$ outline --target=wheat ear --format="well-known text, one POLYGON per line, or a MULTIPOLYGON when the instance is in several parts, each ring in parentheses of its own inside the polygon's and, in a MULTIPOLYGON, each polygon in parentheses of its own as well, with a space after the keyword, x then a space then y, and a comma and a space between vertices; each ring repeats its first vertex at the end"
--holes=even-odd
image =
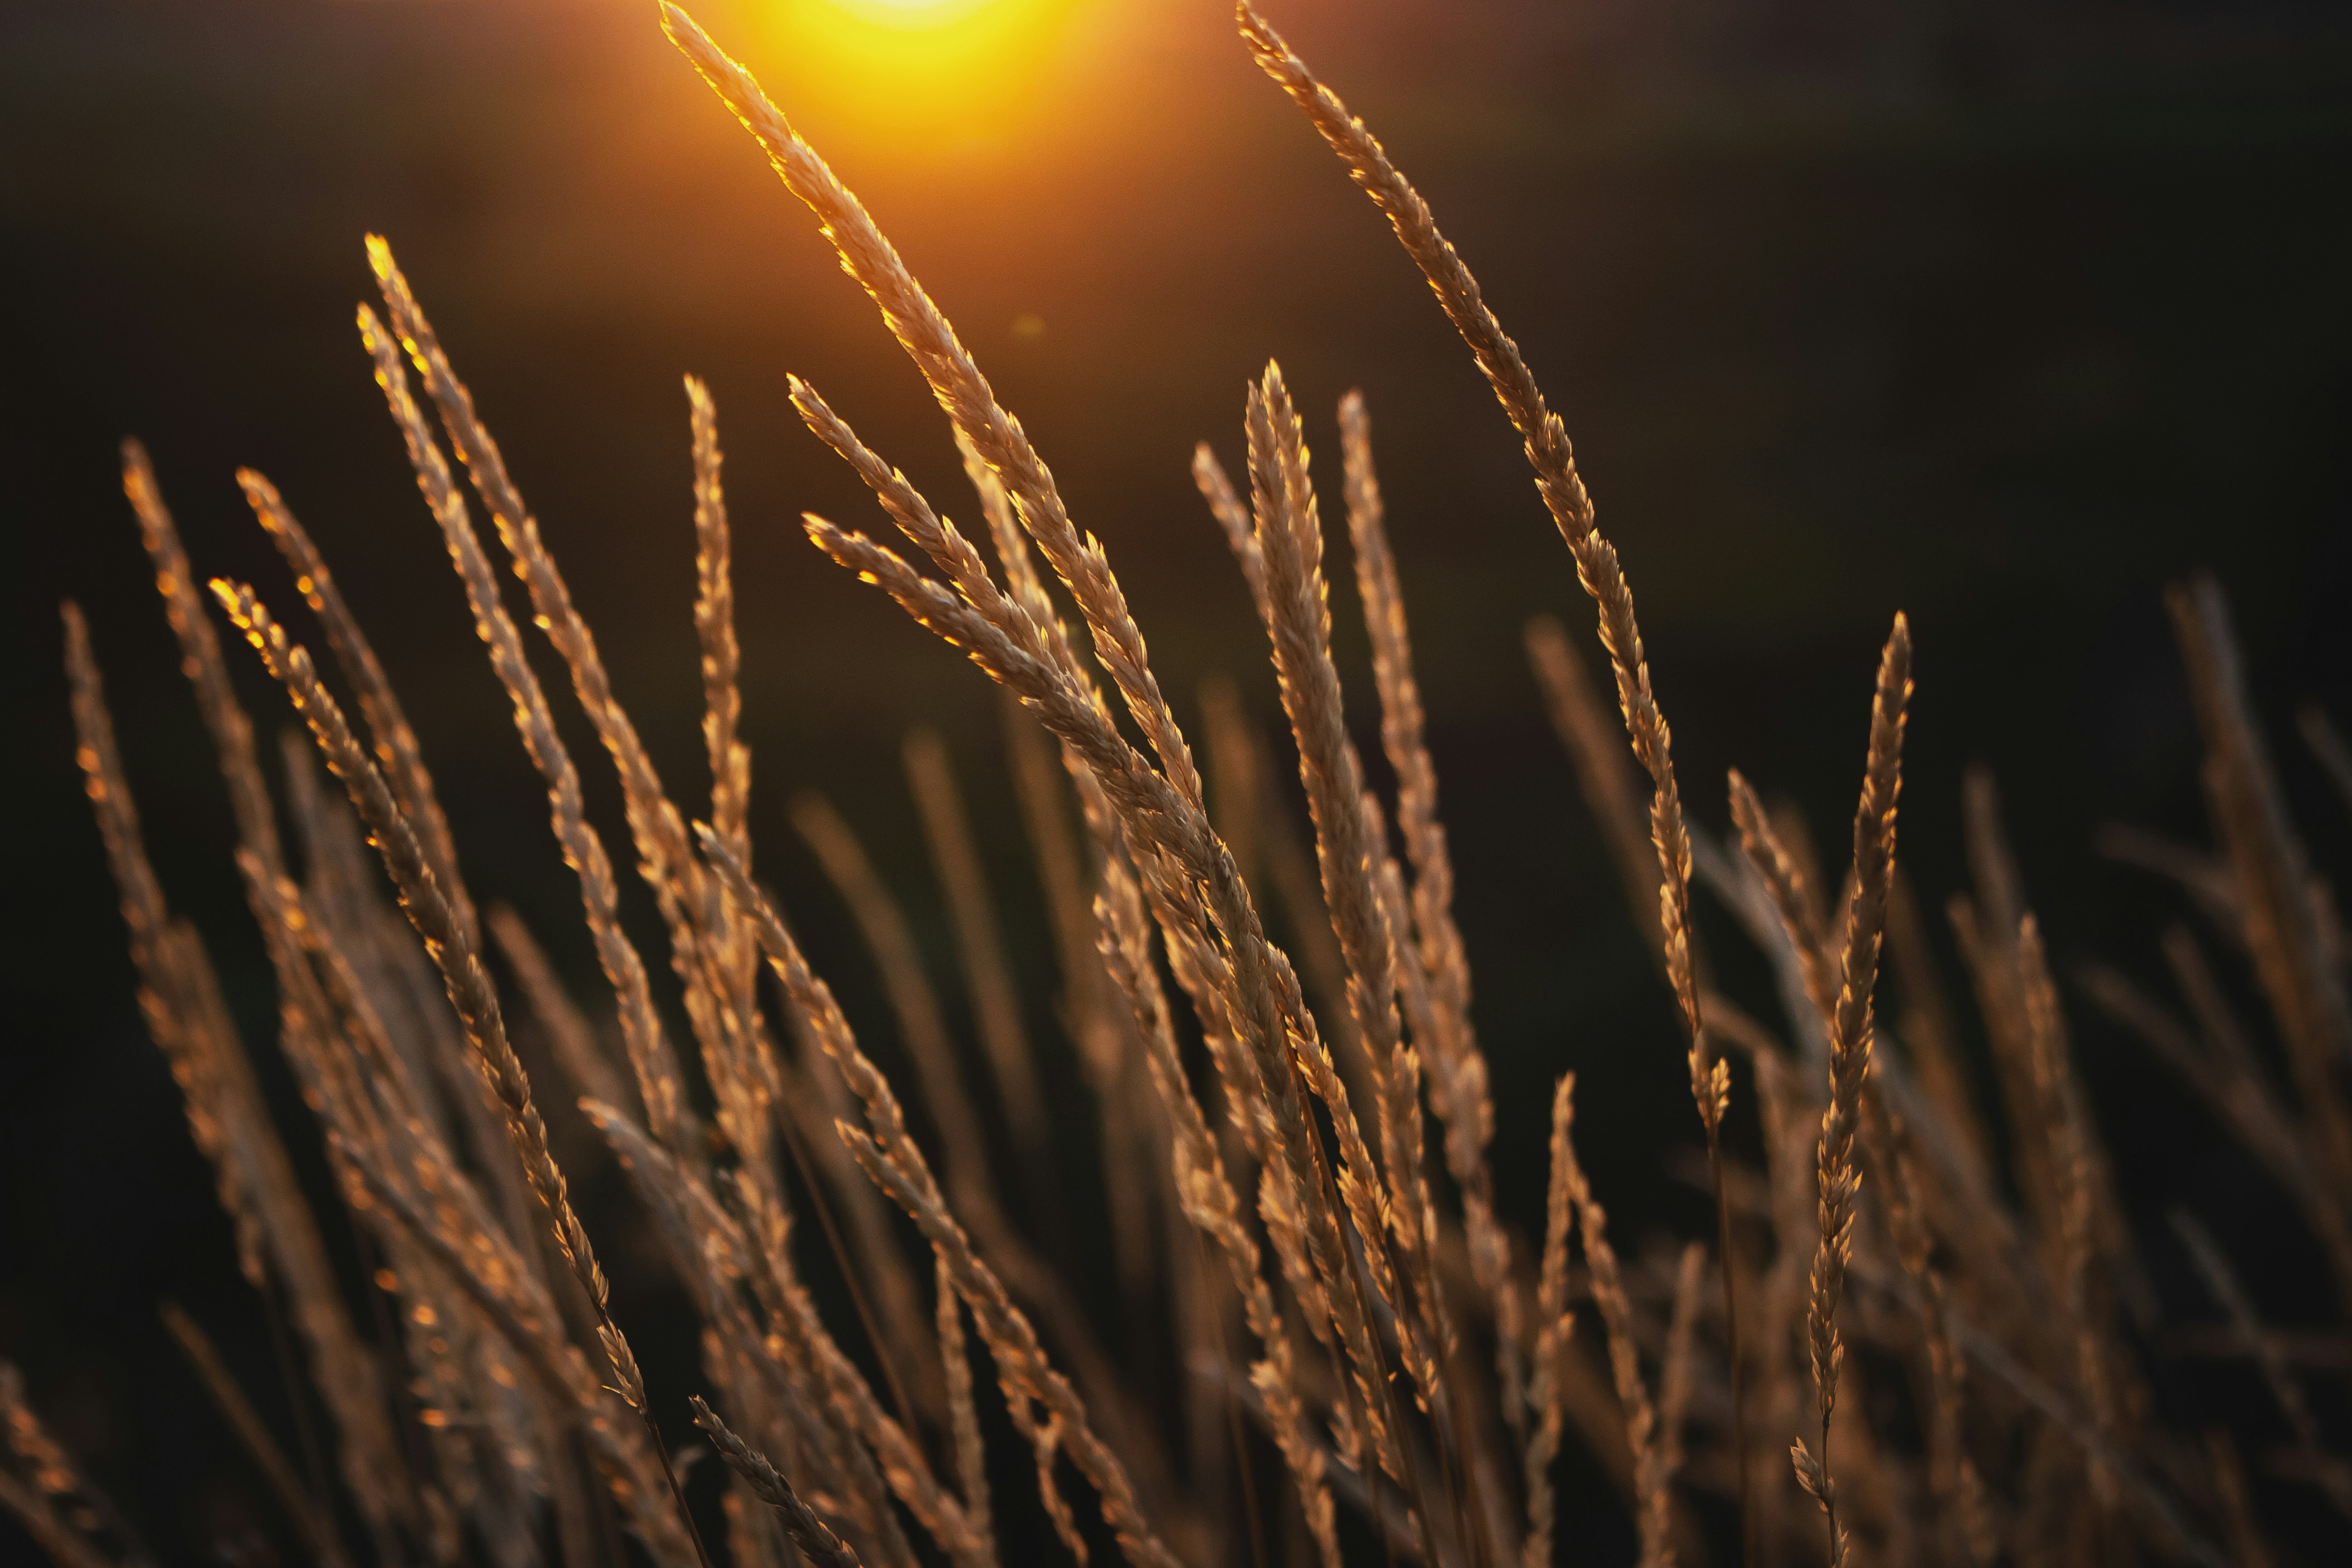
POLYGON ((1853 875, 1857 892, 1847 910, 1840 991, 1830 1011, 1830 1094, 1817 1149, 1820 1237, 1811 1273, 1808 1336, 1818 1413, 1820 1450, 1817 1455, 1801 1436, 1790 1447, 1798 1479, 1825 1513, 1831 1568, 1845 1563, 1849 1539, 1840 1521, 1837 1491, 1829 1457, 1830 1428, 1845 1349, 1836 1320, 1851 1250, 1862 1173, 1853 1151, 1870 1067, 1873 1031, 1872 1001, 1895 858, 1895 818, 1901 782, 1901 751, 1910 689, 1910 642, 1906 621, 1899 614, 1881 658, 1874 700, 1864 781, 1855 819, 1853 875))
POLYGON ((893 334, 921 370, 939 404, 1011 494, 1022 522, 1073 595, 1087 621, 1096 650, 1179 793, 1197 806, 1202 794, 1197 770, 1150 668, 1144 643, 1098 544, 1073 526, 1052 477, 1018 424, 1002 406, 955 332, 857 200, 800 136, 748 71, 720 50, 682 9, 663 0, 664 29, 761 146, 788 188, 817 215, 844 267, 874 298, 893 334))
MULTIPOLYGON (((1360 761, 1345 730, 1343 699, 1329 647, 1329 619, 1320 526, 1300 425, 1277 366, 1270 362, 1248 400, 1251 483, 1256 542, 1265 565, 1274 660, 1298 752, 1316 836, 1326 906, 1348 965, 1349 1010, 1368 1052, 1391 1178, 1406 1184, 1402 1194, 1386 1196, 1344 1090, 1329 1060, 1309 1065, 1308 1081, 1329 1106, 1344 1164, 1336 1176, 1361 1237, 1373 1285, 1395 1313, 1401 1349, 1424 1405, 1439 1397, 1433 1280, 1423 1254, 1427 1239, 1402 1163, 1419 1163, 1419 1102, 1393 1106, 1387 1088, 1408 1068, 1396 1005, 1399 980, 1373 869, 1387 855, 1367 817, 1360 761), (1400 1286, 1410 1284, 1421 1307, 1418 1326, 1400 1286)), ((1370 1368, 1359 1367, 1369 1394, 1380 1375, 1370 1368)))
POLYGON ((1664 1467, 1665 1456, 1652 1394, 1640 1371, 1635 1312, 1624 1286, 1618 1259, 1607 1235, 1607 1214, 1595 1197, 1574 1151, 1571 1137, 1574 1074, 1564 1076, 1556 1093, 1554 1111, 1555 1184, 1562 1184, 1577 1215, 1595 1304, 1605 1331, 1611 1368, 1633 1457, 1634 1503, 1643 1568, 1673 1568, 1674 1557, 1668 1536, 1670 1496, 1664 1467))
POLYGON ((390 873, 403 907, 433 957, 481 1069, 506 1114, 509 1133, 533 1189, 549 1212, 559 1247, 597 1315, 599 1336, 619 1394, 644 1423, 668 1479, 674 1500, 704 1567, 709 1562, 648 1408, 643 1378, 624 1335, 609 1315, 609 1289, 587 1236, 569 1202, 567 1184, 548 1146, 546 1131, 525 1074, 508 1039, 498 998, 477 950, 467 942, 390 791, 352 732, 337 704, 321 684, 307 650, 291 642, 247 587, 215 579, 211 590, 310 727, 331 772, 343 782, 390 873))
POLYGON ((771 1462, 732 1432, 699 1395, 690 1397, 698 1426, 705 1431, 730 1468, 742 1477, 759 1497, 776 1510, 790 1542, 814 1568, 861 1568, 856 1555, 800 1498, 771 1462))
POLYGON ((653 1003, 644 962, 619 923, 617 885, 601 836, 587 820, 580 779, 498 586, 496 573, 470 522, 467 506, 409 389, 399 345, 364 304, 356 313, 362 339, 374 363, 376 378, 402 435, 420 488, 464 587, 478 634, 512 705, 514 723, 533 763, 548 784, 552 830, 579 879, 584 915, 602 967, 618 999, 623 1037, 652 1130, 673 1148, 687 1136, 684 1093, 675 1055, 653 1003))
MULTIPOLYGON (((819 216, 845 268, 867 289, 952 421, 1012 495, 1020 521, 1077 602, 1097 653, 1166 772, 1155 771, 1117 734, 1090 688, 1047 643, 1047 633, 1024 606, 944 561, 963 596, 919 575, 895 552, 814 516, 805 520, 812 540, 839 563, 885 589, 920 624, 963 649, 992 677, 1014 690, 1087 764, 1141 845, 1179 855, 1200 884, 1234 953, 1222 983, 1232 987, 1259 1084, 1281 1134, 1287 1176, 1304 1194, 1325 1182, 1317 1131, 1300 1100, 1289 1038, 1313 1039, 1313 1027, 1286 957, 1267 943, 1245 887, 1204 818, 1199 773, 1147 663, 1143 642, 1098 544, 1072 526, 1048 471, 930 300, 866 213, 746 73, 675 5, 664 4, 665 29, 762 145, 787 186, 819 216)), ((1332 1215, 1307 1210, 1317 1268, 1336 1282, 1350 1271, 1349 1250, 1332 1215)), ((940 534, 913 527, 894 503, 912 490, 887 468, 877 477, 860 468, 908 533, 929 549, 940 534)), ((1346 1335, 1377 1364, 1364 1309, 1333 1297, 1346 1335)))
POLYGON ((1521 1554, 1522 1568, 1552 1568, 1555 1503, 1550 1470, 1559 1450, 1562 1424, 1560 1367, 1575 1322, 1570 1305, 1570 1248, 1576 1184, 1571 1173, 1572 1075, 1564 1075, 1556 1088, 1552 1110, 1549 1181, 1545 1237, 1539 1269, 1532 1373, 1528 1402, 1531 1420, 1526 1440, 1524 1476, 1528 1521, 1521 1554))
POLYGON ((1515 1432, 1523 1428, 1523 1312, 1507 1237, 1496 1215, 1493 1180, 1486 1156, 1494 1120, 1486 1064, 1470 1017, 1472 984, 1467 954, 1453 913, 1454 879, 1447 837, 1438 814, 1438 780, 1431 755, 1399 575, 1386 531, 1384 507, 1373 462, 1369 416, 1360 392, 1349 391, 1339 403, 1347 518, 1381 710, 1383 747, 1398 780, 1397 816, 1414 876, 1410 902, 1423 967, 1427 975, 1439 1092, 1433 1097, 1446 1129, 1446 1166, 1462 1191, 1474 1277, 1494 1309, 1503 1411, 1515 1432))
POLYGON ((329 647, 358 699, 362 716, 373 740, 375 755, 437 875, 449 889, 453 908, 470 934, 475 931, 473 908, 456 875, 457 859, 453 841, 415 736, 369 640, 352 614, 324 558, 268 479, 250 468, 240 468, 235 476, 251 508, 296 574, 297 585, 327 633, 329 647))
POLYGON ((1671 732, 1654 700, 1630 589, 1613 546, 1597 529, 1593 508, 1562 423, 1548 407, 1517 346, 1485 303, 1475 277, 1437 227, 1426 202, 1390 161, 1377 140, 1250 5, 1242 0, 1236 10, 1242 35, 1257 63, 1296 102, 1385 216, 1466 344, 1523 441, 1542 499, 1576 562, 1580 582, 1599 608, 1601 637, 1611 657, 1620 703, 1635 755, 1654 781, 1649 828, 1659 863, 1658 921, 1666 970, 1684 1018, 1692 1094, 1706 1134, 1715 1184, 1743 1507, 1748 1494, 1734 1258, 1721 1173, 1720 1125, 1729 1096, 1728 1066, 1715 1058, 1705 1029, 1692 944, 1689 896, 1691 851, 1671 757, 1671 732))

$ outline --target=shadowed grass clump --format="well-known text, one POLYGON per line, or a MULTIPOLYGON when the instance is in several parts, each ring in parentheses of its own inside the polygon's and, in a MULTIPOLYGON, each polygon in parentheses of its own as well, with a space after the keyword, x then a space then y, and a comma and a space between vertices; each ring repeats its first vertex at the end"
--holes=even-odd
MULTIPOLYGON (((685 803, 658 776, 530 510, 385 240, 366 248, 384 312, 362 306, 359 332, 550 807, 610 999, 575 998, 513 910, 478 910, 415 736, 320 551, 262 476, 239 473, 309 604, 331 670, 245 584, 211 582, 212 598, 283 689, 315 744, 291 744, 274 794, 223 647, 144 453, 127 444, 125 484, 236 809, 236 861, 278 985, 280 1046, 398 1326, 372 1340, 353 1321, 199 936, 152 871, 79 614, 65 611, 79 759, 121 894, 142 1008, 211 1163, 249 1284, 284 1300, 332 1451, 331 1482, 289 1462, 200 1329, 166 1308, 174 1335, 320 1563, 994 1568, 1112 1548, 1140 1566, 1415 1561, 1431 1568, 1531 1568, 1589 1555, 1561 1531, 1557 1472, 1572 1442, 1615 1492, 1643 1568, 1738 1555, 1751 1563, 2269 1562, 2241 1446, 2262 1439, 2179 1428, 2154 1396, 2157 1305, 2073 1055, 2064 1005, 1987 779, 1969 788, 1972 889, 1950 899, 2000 1104, 1983 1105, 1896 857, 1912 635, 1895 615, 1869 705, 1850 866, 1817 861, 1801 821, 1738 775, 1719 843, 1687 811, 1633 599, 1572 448, 1474 277, 1372 134, 1245 5, 1240 31, 1392 226, 1525 442, 1537 487, 1594 609, 1605 688, 1561 626, 1528 629, 1534 666, 1683 1027, 1715 1235, 1624 1255, 1578 1158, 1573 1075, 1559 1074, 1545 1194, 1498 1192, 1493 1107, 1404 601, 1362 398, 1337 410, 1356 588, 1393 793, 1382 799, 1346 720, 1308 430, 1277 365, 1247 386, 1244 485, 1201 446, 1195 477, 1258 607, 1309 814, 1285 817, 1267 757, 1228 688, 1213 689, 1207 778, 1101 543, 1071 516, 1047 464, 858 200, 756 83, 675 5, 671 37, 766 153, 878 309, 950 421, 986 527, 985 549, 870 448, 813 385, 792 401, 871 490, 902 545, 811 514, 812 542, 962 653, 1004 696, 1024 827, 1061 963, 1060 1039, 1033 1038, 951 758, 935 735, 908 736, 905 758, 973 1010, 973 1040, 949 1026, 908 917, 839 814, 805 795, 792 815, 872 951, 913 1075, 894 1085, 861 1044, 758 871, 715 404, 688 377, 708 800, 685 803), (692 1498, 550 1137, 542 1102, 571 1100, 610 1145, 700 1321, 696 1421, 725 1462, 692 1498), (615 774, 629 858, 654 897, 667 975, 620 916, 621 881, 472 509, 486 515, 615 774), (1069 1267, 1100 1245, 1172 1371, 1122 1362, 1069 1267), (1777 980, 1771 1008, 1744 1008, 1715 979, 1692 915, 1704 888, 1777 980), (1060 1196, 1078 1150, 1097 1160, 1111 1234, 1084 1237, 1060 1196), (551 1043, 536 1084, 511 1043, 509 997, 551 1043), (1072 1076, 1097 1130, 1056 1126, 1047 1089, 1072 1076), (1902 1005, 1882 1018, 1878 981, 1892 968, 1902 1005)), ((2172 604, 2207 751, 2217 850, 2118 835, 2115 847, 2182 884, 2241 961, 2276 1040, 2262 1038, 2187 926, 2165 939, 2185 1010, 2093 967, 2080 990, 2145 1038, 2263 1164, 2305 1226, 2352 1311, 2352 1109, 2344 939, 2281 802, 2218 592, 2209 581, 2172 604)), ((2183 1248, 2288 1440, 2260 1465, 2352 1517, 2352 1466, 2330 1447, 2309 1368, 2263 1322, 2222 1245, 2184 1215, 2183 1248)), ((47 1551, 75 1565, 149 1560, 0 1373, 0 1499, 47 1551)), ((2305 724, 2339 773, 2347 751, 2323 715, 2305 724)))

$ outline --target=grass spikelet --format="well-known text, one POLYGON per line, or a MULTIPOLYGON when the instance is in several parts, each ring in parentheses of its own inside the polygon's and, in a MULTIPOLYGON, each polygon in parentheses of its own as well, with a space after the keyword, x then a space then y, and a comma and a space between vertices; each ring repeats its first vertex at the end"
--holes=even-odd
MULTIPOLYGON (((1382 1091, 1403 1047, 1395 1001, 1399 983, 1373 870, 1387 852, 1374 837, 1365 812, 1361 765, 1345 729, 1343 702, 1329 647, 1328 590, 1321 568, 1322 539, 1302 433, 1278 368, 1270 362, 1249 400, 1250 467, 1255 535, 1265 564, 1274 658, 1315 826, 1325 902, 1347 963, 1349 1009, 1371 1062, 1380 1114, 1392 1113, 1382 1091)), ((1364 1246, 1373 1286, 1395 1312, 1402 1348, 1424 1405, 1438 1394, 1433 1346, 1416 1342, 1412 1304, 1399 1288, 1407 1284, 1425 1302, 1435 1286, 1423 1258, 1418 1213, 1395 1216, 1335 1069, 1326 1058, 1305 1061, 1308 1082, 1329 1107, 1345 1165, 1337 1174, 1364 1246), (1403 1244, 1404 1281, 1388 1257, 1391 1235, 1403 1244)), ((1367 1399, 1385 1382, 1375 1367, 1358 1363, 1367 1399)), ((1390 1127, 1382 1134, 1393 1160, 1403 1153, 1403 1131, 1390 1127)), ((1419 1315, 1432 1328, 1434 1320, 1425 1307, 1419 1315)))
POLYGON ((1613 547, 1596 529, 1593 509, 1562 424, 1548 408, 1518 351, 1485 303, 1475 279, 1435 225, 1427 205, 1391 161, 1372 135, 1244 0, 1237 13, 1243 37, 1260 66, 1291 96, 1387 217, 1469 348, 1523 441, 1540 494, 1576 561, 1580 582, 1601 610, 1601 635, 1612 660, 1620 701, 1635 754, 1655 784, 1650 826, 1663 874, 1660 911, 1669 973, 1688 1029, 1694 1096, 1711 1138, 1722 1114, 1728 1082, 1706 1044, 1689 950, 1689 848, 1671 760, 1671 736, 1654 698, 1630 591, 1613 547))
POLYGON ((860 1568, 858 1557, 798 1496, 773 1465, 730 1430, 698 1395, 691 1399, 697 1421, 731 1469, 743 1478, 754 1492, 775 1510, 793 1547, 815 1568, 860 1568))
POLYGON ((663 0, 664 29, 756 139, 790 190, 814 212, 845 269, 872 295, 890 330, 921 371, 940 406, 1011 495, 1022 522, 1069 590, 1087 624, 1095 649, 1180 795, 1197 808, 1202 797, 1199 774, 1148 664, 1144 643, 1098 545, 1072 525, 1052 477, 1016 421, 1003 409, 956 334, 863 207, 767 97, 751 74, 719 49, 683 10, 663 0))
POLYGON ((473 529, 465 503, 410 392, 398 344, 364 304, 357 314, 362 340, 375 363, 376 379, 401 432, 418 483, 465 588, 478 632, 512 705, 514 721, 527 752, 548 784, 551 825, 565 858, 579 879, 585 919, 602 966, 619 1000, 622 1032, 651 1129, 667 1143, 676 1148, 688 1137, 684 1093, 674 1052, 653 1004, 643 960, 618 923, 618 890, 601 836, 587 820, 580 779, 498 586, 496 574, 473 529))
POLYGON ((1554 1495, 1549 1470, 1558 1455, 1562 1426, 1560 1361, 1566 1355, 1575 1320, 1570 1306, 1570 1246, 1577 1187, 1571 1142, 1573 1075, 1563 1075, 1556 1089, 1552 1110, 1549 1180, 1546 1232, 1540 1260, 1524 1474, 1528 1521, 1521 1553, 1522 1568, 1549 1568, 1553 1561, 1554 1495))
POLYGON ((1790 1449, 1798 1479, 1824 1511, 1832 1568, 1845 1563, 1848 1546, 1829 1455, 1831 1422, 1845 1352, 1837 1320, 1850 1256, 1861 1175, 1853 1147, 1871 1063, 1873 994, 1894 864, 1903 734, 1911 684, 1908 626, 1899 615, 1880 661, 1865 774, 1855 820, 1853 876, 1857 892, 1848 908, 1838 995, 1830 1012, 1830 1097, 1819 1142, 1820 1242, 1812 1268, 1807 1332, 1819 1418, 1819 1453, 1800 1437, 1790 1449))
POLYGON ((1636 1320, 1613 1247, 1607 1236, 1607 1213, 1593 1196, 1571 1141, 1573 1074, 1562 1078, 1554 1101, 1554 1188, 1564 1186, 1567 1199, 1576 1213, 1595 1306, 1603 1324, 1612 1374, 1633 1459, 1633 1493, 1642 1568, 1673 1568, 1675 1558, 1668 1537, 1671 1500, 1665 1450, 1658 1429, 1656 1405, 1640 1370, 1636 1320))
POLYGON ((984 1542, 993 1534, 985 1458, 962 1320, 963 1309, 943 1263, 936 1268, 936 1315, 939 1346, 945 1371, 950 1431, 959 1485, 970 1530, 984 1542))
POLYGON ((1339 404, 1348 523, 1381 708, 1383 748, 1398 779, 1397 819, 1414 875, 1411 891, 1412 930, 1429 993, 1436 1089, 1433 1099, 1446 1129, 1446 1165, 1464 1194, 1465 1220, 1474 1276, 1494 1310, 1505 1418, 1516 1431, 1523 1426, 1523 1313, 1508 1240, 1496 1216, 1494 1184, 1486 1152, 1494 1131, 1486 1068, 1470 1018, 1472 985, 1468 959, 1453 911, 1454 878, 1448 841, 1438 811, 1438 790, 1396 563, 1387 538, 1384 510, 1373 462, 1369 418, 1360 392, 1350 391, 1339 404))
POLYGON ((469 934, 476 931, 473 909, 457 875, 454 843, 415 734, 370 642, 353 617, 324 558, 269 480, 254 469, 240 468, 236 478, 255 514, 296 574, 297 586, 326 631, 330 648, 359 700, 361 714, 374 742, 374 753, 404 814, 416 827, 420 844, 450 896, 454 910, 469 934))

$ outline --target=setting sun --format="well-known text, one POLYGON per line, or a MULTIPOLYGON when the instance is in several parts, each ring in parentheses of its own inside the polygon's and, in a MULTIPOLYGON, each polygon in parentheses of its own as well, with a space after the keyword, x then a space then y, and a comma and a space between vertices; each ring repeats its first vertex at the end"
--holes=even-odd
POLYGON ((926 30, 949 26, 992 4, 992 0, 827 0, 832 6, 852 17, 884 27, 911 31, 926 30))
POLYGON ((768 13, 751 58, 782 73, 805 110, 843 116, 842 123, 863 123, 887 137, 929 146, 983 130, 1000 132, 1034 97, 1025 88, 1046 60, 1071 9, 1070 0, 799 0, 768 13))

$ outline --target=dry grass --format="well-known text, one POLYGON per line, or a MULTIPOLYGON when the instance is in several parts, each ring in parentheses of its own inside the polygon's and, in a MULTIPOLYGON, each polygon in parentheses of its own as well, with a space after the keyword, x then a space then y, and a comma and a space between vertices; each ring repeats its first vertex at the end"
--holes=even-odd
MULTIPOLYGON (((1687 816, 1632 596, 1564 431, 1427 206, 1356 120, 1246 5, 1243 38, 1396 228, 1517 430, 1597 621, 1622 733, 1575 646, 1546 620, 1529 628, 1529 654, 1680 1016, 1716 1233, 1624 1256, 1574 1151, 1570 1078, 1553 1112, 1551 1177, 1539 1242, 1517 1233, 1488 1162, 1495 1111, 1369 414, 1351 393, 1338 410, 1345 508, 1394 800, 1382 801, 1346 723, 1307 424, 1270 363, 1248 389, 1246 498, 1205 444, 1193 473, 1259 607, 1309 810, 1311 858, 1230 688, 1205 694, 1211 780, 1197 766, 1103 547, 866 211, 746 73, 673 5, 663 24, 824 228, 949 417, 987 527, 988 553, 869 447, 811 385, 792 384, 809 428, 871 488, 914 557, 815 516, 810 539, 1002 687, 1023 820, 1045 891, 1066 1041, 1034 1039, 946 747, 921 731, 906 762, 973 1003, 976 1052, 959 1040, 899 904, 839 816, 803 796, 793 817, 840 893, 884 980, 924 1138, 755 874, 718 414, 688 380, 708 805, 664 786, 490 434, 381 239, 367 249, 387 316, 360 311, 362 338, 550 805, 610 999, 573 998, 509 910, 478 916, 413 731, 316 545, 261 476, 238 476, 319 621, 359 728, 310 657, 247 586, 213 594, 305 721, 347 805, 321 786, 310 755, 289 751, 290 850, 215 630, 152 473, 134 444, 124 479, 236 809, 247 896, 278 986, 281 1047, 323 1132, 335 1184, 402 1327, 373 1343, 351 1318, 200 942, 149 868, 85 626, 67 605, 67 664, 90 798, 110 860, 142 994, 257 1291, 283 1298, 362 1542, 345 1539, 322 1463, 305 1479, 190 1321, 173 1325, 316 1561, 709 1563, 698 1512, 721 1514, 738 1563, 981 1568, 1050 1552, 992 1489, 982 1351, 1044 1515, 1071 1556, 1109 1542, 1144 1568, 1345 1560, 1538 1568, 1586 1552, 1560 1536, 1557 1471, 1570 1441, 1610 1479, 1641 1563, 2270 1562, 2240 1446, 2256 1436, 2173 1431, 2160 1420, 2146 1357, 2152 1326, 2039 925, 2001 838, 1989 781, 1971 786, 1972 891, 1951 901, 2000 1107, 1979 1106, 1895 845, 1911 661, 1899 616, 1876 672, 1850 867, 1823 867, 1800 821, 1738 775, 1728 792, 1736 853, 1687 816), (702 1386, 693 1415, 727 1466, 720 1506, 693 1507, 510 1036, 487 929, 576 1100, 625 1169, 701 1321, 702 1386), (1129 1306, 1164 1294, 1173 1403, 1108 1350, 1058 1265, 1075 1238, 1055 1184, 1066 1175, 1044 1084, 1074 1065, 1099 1116, 1108 1241, 1129 1306), (455 454, 619 780, 637 870, 669 944, 667 981, 643 959, 619 919, 618 879, 447 450, 455 454), (1716 992, 1692 923, 1694 879, 1719 900, 1778 975, 1780 1028, 1716 992), (1297 935, 1297 966, 1264 921, 1263 891, 1297 935), (1902 1006, 1876 1004, 1883 945, 1902 1006), (998 1190, 1000 1156, 1022 1174, 1016 1205, 998 1190)), ((2219 851, 2124 842, 2182 878, 2210 924, 2249 959, 2293 1096, 2185 928, 2167 942, 2189 1019, 2110 969, 2082 990, 2197 1089, 2277 1182, 2352 1303, 2352 1046, 2333 894, 2301 849, 2247 701, 2218 591, 2200 584, 2172 605, 2208 752, 2219 851)), ((2330 1448, 2312 1373, 2266 1325, 2221 1245, 2184 1216, 2185 1251, 2289 1431, 2263 1467, 2352 1515, 2352 1465, 2330 1448)), ((0 1500, 61 1562, 147 1560, 0 1372, 0 1500)), ((2324 766, 2351 773, 2324 717, 2304 722, 2324 766)))

